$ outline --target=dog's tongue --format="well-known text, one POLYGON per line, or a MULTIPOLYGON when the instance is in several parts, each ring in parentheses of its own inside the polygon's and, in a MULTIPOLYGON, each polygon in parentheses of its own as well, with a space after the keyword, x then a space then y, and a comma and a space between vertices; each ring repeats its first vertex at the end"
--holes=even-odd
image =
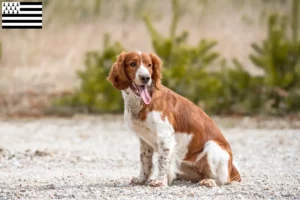
POLYGON ((147 90, 146 86, 142 85, 140 86, 138 86, 138 91, 143 100, 145 104, 149 104, 151 102, 151 98, 147 90))

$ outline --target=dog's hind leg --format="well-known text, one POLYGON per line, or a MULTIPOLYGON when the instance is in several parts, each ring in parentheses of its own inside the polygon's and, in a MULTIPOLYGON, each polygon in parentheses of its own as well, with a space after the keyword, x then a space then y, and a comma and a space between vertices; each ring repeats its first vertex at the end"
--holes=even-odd
POLYGON ((220 146, 217 142, 213 141, 208 141, 205 145, 204 149, 203 150, 199 155, 195 164, 199 171, 199 173, 203 175, 203 179, 199 182, 200 185, 210 187, 216 186, 217 184, 221 185, 230 182, 229 163, 231 161, 229 153, 220 146))

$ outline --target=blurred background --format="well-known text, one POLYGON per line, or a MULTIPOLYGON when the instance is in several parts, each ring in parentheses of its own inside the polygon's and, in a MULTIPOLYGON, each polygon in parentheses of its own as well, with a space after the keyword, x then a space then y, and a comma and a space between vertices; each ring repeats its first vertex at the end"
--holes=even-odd
POLYGON ((175 91, 191 100, 210 114, 238 116, 251 115, 296 115, 300 109, 300 79, 299 0, 218 0, 155 0, 151 1, 139 0, 120 0, 116 1, 106 0, 43 0, 43 30, 0 30, 0 115, 10 116, 72 115, 76 113, 122 113, 123 103, 120 92, 114 89, 105 79, 113 62, 121 51, 135 51, 154 52, 163 60, 163 83, 175 91))

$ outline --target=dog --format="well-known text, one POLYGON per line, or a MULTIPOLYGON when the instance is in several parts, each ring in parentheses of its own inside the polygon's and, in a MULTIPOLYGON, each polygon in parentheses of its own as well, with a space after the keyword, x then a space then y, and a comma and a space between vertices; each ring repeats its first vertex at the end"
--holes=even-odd
POLYGON ((127 125, 138 137, 140 144, 140 157, 141 169, 139 175, 131 180, 131 184, 147 184, 154 187, 158 187, 171 185, 175 179, 187 180, 197 182, 202 186, 211 187, 228 183, 234 181, 241 181, 240 173, 234 163, 231 149, 229 144, 219 129, 212 120, 205 112, 190 101, 162 85, 161 81, 162 77, 161 73, 162 63, 158 56, 142 52, 122 52, 117 58, 110 71, 107 79, 116 89, 121 90, 124 101, 124 118, 127 125))

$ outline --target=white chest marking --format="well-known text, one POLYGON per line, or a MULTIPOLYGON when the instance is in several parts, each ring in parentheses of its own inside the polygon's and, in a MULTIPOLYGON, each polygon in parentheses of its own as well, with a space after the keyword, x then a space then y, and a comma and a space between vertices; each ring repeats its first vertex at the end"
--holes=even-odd
POLYGON ((174 146, 174 163, 175 161, 178 165, 178 161, 182 160, 185 156, 188 150, 188 147, 192 138, 192 134, 180 133, 175 133, 175 132, 171 123, 170 124, 167 118, 162 121, 161 113, 157 111, 153 111, 148 113, 145 121, 138 120, 138 115, 142 108, 143 108, 143 104, 140 97, 138 97, 129 89, 125 90, 127 91, 122 91, 123 96, 125 105, 124 116, 125 121, 127 125, 136 135, 142 139, 152 147, 154 151, 157 151, 158 145, 162 145, 157 143, 158 139, 166 142, 164 143, 169 143, 170 146, 174 146))
POLYGON ((128 90, 122 91, 122 95, 124 99, 124 119, 129 129, 130 129, 136 133, 136 135, 140 137, 154 149, 155 149, 156 145, 156 137, 155 132, 151 130, 148 123, 144 121, 139 120, 138 117, 139 112, 143 109, 143 104, 141 98, 136 96, 130 89, 126 89, 128 90))

